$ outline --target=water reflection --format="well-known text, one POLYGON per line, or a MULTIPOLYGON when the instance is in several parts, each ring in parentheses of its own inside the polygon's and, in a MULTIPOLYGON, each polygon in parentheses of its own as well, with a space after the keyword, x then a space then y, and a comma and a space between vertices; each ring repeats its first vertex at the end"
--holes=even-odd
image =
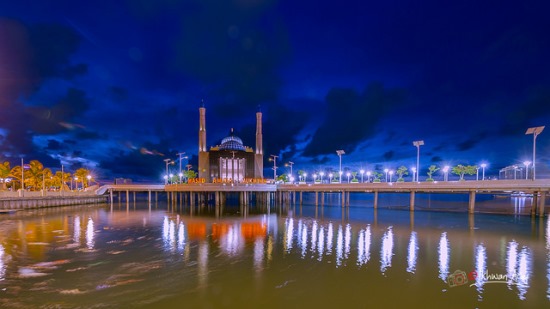
POLYGON ((317 248, 318 246, 318 259, 316 260, 320 261, 322 260, 324 248, 324 228, 322 225, 321 228, 319 230, 319 242, 317 248))
POLYGON ((531 273, 531 254, 528 248, 523 247, 518 257, 518 268, 517 272, 518 272, 517 280, 518 296, 520 300, 525 300, 525 295, 529 287, 529 281, 531 273))
POLYGON ((479 299, 482 299, 483 286, 487 278, 485 274, 489 273, 487 272, 487 255, 485 246, 481 244, 476 247, 475 252, 475 270, 477 274, 475 280, 475 284, 478 294, 479 299))
POLYGON ((185 245, 185 236, 184 232, 185 228, 184 224, 181 222, 180 222, 178 230, 178 250, 183 250, 185 245))
POLYGON ((6 266, 4 261, 5 259, 5 252, 4 248, 0 243, 0 281, 1 281, 5 280, 6 272, 6 266))
POLYGON ((327 255, 331 255, 332 254, 333 240, 333 225, 331 221, 328 226, 327 239, 327 255))
POLYGON ((313 223, 311 235, 311 252, 315 254, 317 242, 317 227, 318 229, 317 223, 315 220, 313 223))
POLYGON ((221 237, 220 242, 220 246, 225 253, 230 256, 234 256, 240 253, 244 247, 244 240, 241 234, 240 228, 240 224, 233 224, 228 227, 226 234, 221 237))
POLYGON ((342 228, 341 224, 338 228, 337 236, 336 249, 336 264, 338 267, 342 265, 343 253, 343 235, 342 228))
POLYGON ((285 228, 286 233, 285 234, 286 241, 285 242, 285 250, 289 253, 293 246, 294 223, 294 222, 292 218, 288 218, 285 223, 286 227, 285 228))
POLYGON ((263 264, 265 252, 265 248, 264 239, 260 237, 257 237, 254 242, 254 267, 257 271, 261 271, 263 268, 263 264))
POLYGON ((449 274, 450 249, 449 242, 447 238, 447 233, 443 232, 440 237, 439 245, 438 250, 439 264, 439 278, 445 282, 447 282, 447 278, 449 274))
POLYGON ((86 230, 86 244, 88 249, 94 249, 94 222, 91 217, 90 219, 89 217, 86 230))
POLYGON ((507 284, 509 289, 511 289, 513 285, 517 284, 516 283, 517 273, 518 250, 518 246, 517 242, 511 241, 508 245, 507 256, 506 260, 507 278, 507 284))
POLYGON ((73 242, 79 244, 80 242, 81 231, 80 222, 80 215, 79 217, 78 215, 74 217, 73 228, 73 242))
POLYGON ((390 226, 384 234, 382 238, 381 253, 381 263, 380 270, 382 274, 384 274, 387 268, 391 267, 393 253, 394 243, 392 227, 390 226))
POLYGON ((302 258, 305 258, 307 250, 307 237, 308 237, 307 233, 308 233, 307 227, 305 224, 302 226, 301 239, 301 254, 302 258))
POLYGON ((408 249, 407 262, 407 272, 412 273, 414 273, 416 269, 417 257, 417 253, 419 248, 418 245, 417 237, 417 233, 413 231, 411 234, 409 241, 408 249))
POLYGON ((369 224, 365 230, 361 229, 359 232, 357 244, 358 250, 357 265, 360 266, 367 264, 367 263, 370 259, 370 255, 371 235, 370 226, 369 224))
POLYGON ((514 213, 516 214, 522 214, 525 207, 526 199, 528 198, 524 197, 512 197, 512 199, 514 203, 514 213))
POLYGON ((347 223, 346 228, 345 236, 345 240, 344 247, 345 245, 344 251, 345 253, 344 258, 347 259, 349 258, 349 255, 351 251, 351 225, 347 223))

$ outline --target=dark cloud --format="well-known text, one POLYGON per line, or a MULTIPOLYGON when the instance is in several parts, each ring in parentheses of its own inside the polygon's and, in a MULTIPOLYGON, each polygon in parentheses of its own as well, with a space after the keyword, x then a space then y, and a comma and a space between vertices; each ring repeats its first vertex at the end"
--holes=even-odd
POLYGON ((353 152, 358 144, 364 140, 372 137, 375 132, 375 128, 382 117, 393 111, 396 106, 403 102, 405 96, 403 90, 399 89, 385 89, 381 83, 371 83, 361 94, 352 89, 335 88, 329 91, 326 97, 326 102, 328 106, 326 119, 321 125, 315 133, 310 143, 305 148, 303 155, 311 157, 318 155, 331 153, 338 149, 343 149, 349 153, 353 152))
POLYGON ((395 153, 393 152, 395 151, 388 151, 384 153, 382 157, 383 157, 384 160, 388 161, 394 158, 395 153))
POLYGON ((48 150, 60 150, 64 148, 64 146, 63 144, 56 140, 50 139, 49 141, 48 139, 48 144, 45 149, 48 150))
POLYGON ((443 159, 439 156, 433 156, 430 161, 430 162, 435 163, 437 163, 443 161, 443 159))
POLYGON ((226 117, 236 116, 255 108, 259 104, 272 104, 276 101, 281 83, 277 69, 286 61, 288 53, 287 34, 277 10, 274 10, 271 1, 257 1, 256 5, 244 6, 238 1, 197 1, 190 13, 180 20, 183 21, 181 37, 177 48, 176 61, 186 74, 202 81, 210 101, 224 102, 214 106, 214 111, 226 117))
POLYGON ((488 135, 485 133, 481 132, 457 144, 457 150, 460 151, 465 151, 469 150, 473 148, 481 142, 483 141, 483 139, 488 135))
POLYGON ((85 130, 80 130, 76 132, 75 137, 79 140, 93 140, 106 139, 106 137, 105 136, 101 136, 99 133, 85 130))
POLYGON ((109 93, 112 100, 116 102, 122 102, 128 99, 128 90, 124 88, 115 86, 113 86, 109 88, 109 93))

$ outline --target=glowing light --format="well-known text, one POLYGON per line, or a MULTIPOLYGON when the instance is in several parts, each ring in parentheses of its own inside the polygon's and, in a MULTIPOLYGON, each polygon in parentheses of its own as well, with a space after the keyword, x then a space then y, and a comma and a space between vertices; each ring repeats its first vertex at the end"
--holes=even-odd
POLYGON ((319 230, 319 235, 318 248, 317 246, 318 252, 318 261, 322 261, 322 257, 324 249, 324 229, 321 225, 321 227, 319 230))
POLYGON ((393 252, 394 243, 392 227, 390 226, 386 232, 384 234, 382 238, 381 255, 381 265, 380 270, 382 274, 384 274, 387 268, 391 267, 393 252))
POLYGON ((518 246, 518 245, 515 241, 511 241, 508 245, 506 264, 507 276, 507 284, 509 288, 513 285, 516 284, 515 279, 517 276, 518 246))
POLYGON ((301 242, 301 246, 302 252, 301 251, 302 258, 306 258, 305 257, 307 250, 307 226, 304 224, 302 228, 301 242))
POLYGON ((346 225, 345 237, 345 241, 344 246, 345 250, 344 255, 345 259, 348 259, 351 249, 351 245, 350 247, 351 241, 351 225, 349 224, 346 225))
POLYGON ((477 274, 475 281, 475 285, 479 294, 478 296, 481 301, 482 298, 481 294, 483 291, 483 286, 486 280, 484 275, 487 271, 487 259, 486 248, 481 244, 476 247, 475 260, 475 270, 477 274))
POLYGON ((342 226, 340 225, 338 229, 337 235, 336 252, 336 264, 337 266, 341 266, 342 265, 343 251, 343 235, 342 226))
POLYGON ((292 249, 293 245, 293 239, 294 227, 293 220, 292 218, 288 218, 286 221, 286 231, 285 236, 286 240, 285 245, 285 249, 287 253, 292 249))
POLYGON ((333 224, 331 223, 330 222, 328 226, 327 237, 327 255, 331 255, 332 254, 333 240, 333 224))
POLYGON ((87 248, 89 249, 93 249, 94 247, 94 223, 91 217, 90 219, 89 217, 86 232, 86 240, 87 248))
POLYGON ((257 271, 258 271, 262 270, 263 266, 264 255, 265 249, 265 245, 263 240, 260 236, 255 239, 254 246, 254 266, 257 271))
POLYGON ((447 278, 449 274, 449 262, 450 252, 449 241, 448 241, 446 232, 442 232, 439 243, 438 251, 439 257, 439 278, 445 282, 447 282, 447 278))
POLYGON ((525 295, 529 287, 529 280, 532 272, 531 268, 532 268, 531 262, 532 262, 531 258, 531 254, 528 248, 524 247, 520 252, 518 258, 518 267, 517 274, 518 272, 517 280, 518 296, 521 300, 525 300, 525 295))
POLYGON ((80 244, 81 231, 80 222, 80 218, 77 214, 77 216, 75 216, 73 226, 73 242, 76 243, 80 244))
POLYGON ((411 234, 408 247, 407 264, 408 262, 407 272, 412 273, 414 273, 416 269, 417 257, 418 250, 418 246, 417 233, 413 231, 411 234))
POLYGON ((315 253, 316 249, 317 239, 317 227, 318 229, 317 223, 315 220, 313 223, 311 235, 311 252, 314 253, 315 253))
POLYGON ((4 247, 0 244, 0 281, 1 281, 5 280, 6 268, 7 268, 4 262, 4 259, 5 251, 4 247))
POLYGON ((206 286, 208 277, 208 265, 209 247, 208 243, 203 241, 199 244, 198 261, 198 285, 202 288, 206 286))
POLYGON ((369 261, 370 257, 370 253, 371 235, 370 226, 371 225, 367 226, 366 230, 360 230, 357 243, 358 248, 358 252, 357 265, 361 266, 366 264, 369 261))
POLYGON ((244 240, 241 233, 239 226, 236 224, 228 226, 228 232, 220 240, 220 245, 225 252, 230 256, 234 256, 241 250, 244 244, 244 240))
POLYGON ((178 233, 178 250, 183 250, 185 246, 185 235, 184 233, 185 227, 183 223, 181 223, 179 224, 178 233))

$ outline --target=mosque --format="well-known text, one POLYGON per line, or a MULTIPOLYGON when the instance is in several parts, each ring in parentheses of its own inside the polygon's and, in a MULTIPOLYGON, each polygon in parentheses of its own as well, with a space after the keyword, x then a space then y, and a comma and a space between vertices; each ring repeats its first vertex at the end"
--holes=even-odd
POLYGON ((222 140, 220 145, 213 146, 207 151, 206 140, 206 110, 204 106, 199 107, 199 131, 198 176, 206 182, 211 182, 215 179, 240 182, 246 179, 263 179, 263 173, 262 114, 259 110, 256 114, 256 149, 244 145, 241 139, 235 135, 232 128, 229 135, 222 140))

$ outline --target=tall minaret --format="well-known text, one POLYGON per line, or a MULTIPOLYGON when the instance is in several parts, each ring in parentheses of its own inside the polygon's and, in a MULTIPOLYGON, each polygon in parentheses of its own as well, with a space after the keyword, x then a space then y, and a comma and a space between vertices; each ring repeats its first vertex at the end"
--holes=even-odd
POLYGON ((209 169, 209 153, 207 152, 206 139, 206 125, 205 116, 206 110, 203 102, 199 110, 199 136, 198 167, 198 178, 204 178, 208 181, 210 180, 209 169))
POLYGON ((257 125, 256 128, 256 146, 254 158, 254 178, 263 178, 263 148, 262 125, 262 114, 259 108, 256 114, 257 125))

